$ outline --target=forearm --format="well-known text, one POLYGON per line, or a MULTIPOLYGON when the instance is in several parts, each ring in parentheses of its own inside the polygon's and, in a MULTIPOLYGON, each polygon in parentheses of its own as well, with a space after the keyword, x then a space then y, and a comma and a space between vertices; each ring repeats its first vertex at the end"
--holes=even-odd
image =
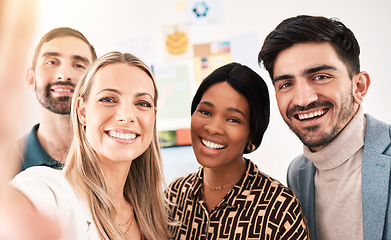
POLYGON ((46 240, 59 239, 61 232, 61 230, 58 223, 40 214, 26 196, 8 184, 6 187, 2 189, 0 197, 0 239, 27 240, 31 239, 32 240, 46 240))

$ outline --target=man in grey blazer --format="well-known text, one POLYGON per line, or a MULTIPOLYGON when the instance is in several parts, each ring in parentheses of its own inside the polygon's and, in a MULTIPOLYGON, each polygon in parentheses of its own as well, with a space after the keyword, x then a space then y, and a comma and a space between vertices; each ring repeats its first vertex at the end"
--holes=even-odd
POLYGON ((298 16, 284 20, 266 38, 258 57, 259 63, 264 65, 272 80, 279 110, 285 122, 304 144, 304 153, 292 161, 288 170, 288 186, 292 188, 300 200, 311 231, 312 239, 322 240, 327 239, 337 240, 356 239, 374 240, 379 239, 391 239, 390 173, 391 165, 391 126, 364 113, 361 104, 370 85, 369 73, 360 70, 359 54, 360 47, 353 33, 339 20, 315 16, 298 16))

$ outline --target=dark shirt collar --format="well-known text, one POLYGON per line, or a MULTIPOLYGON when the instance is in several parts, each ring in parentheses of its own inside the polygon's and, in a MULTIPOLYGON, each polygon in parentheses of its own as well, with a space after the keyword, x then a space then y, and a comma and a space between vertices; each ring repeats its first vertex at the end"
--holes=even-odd
POLYGON ((39 123, 32 128, 29 134, 25 136, 22 140, 25 144, 25 147, 23 157, 23 162, 22 171, 29 167, 36 166, 48 166, 57 169, 61 169, 64 165, 54 159, 44 150, 39 141, 37 135, 37 130, 39 127, 39 123))

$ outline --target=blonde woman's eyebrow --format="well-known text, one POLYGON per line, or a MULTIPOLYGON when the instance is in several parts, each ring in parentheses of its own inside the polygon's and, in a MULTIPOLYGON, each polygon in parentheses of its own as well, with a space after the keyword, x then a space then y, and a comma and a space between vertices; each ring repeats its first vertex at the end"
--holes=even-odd
POLYGON ((150 93, 146 92, 140 92, 136 94, 136 97, 148 96, 152 99, 154 99, 152 95, 150 93))
MULTIPOLYGON (((111 92, 115 93, 119 95, 121 95, 121 92, 119 90, 111 88, 107 88, 103 89, 97 93, 97 95, 103 92, 111 92)), ((154 99, 152 95, 150 93, 146 92, 140 92, 136 94, 136 97, 148 96, 152 99, 154 99)))
POLYGON ((112 88, 107 88, 100 90, 97 94, 98 96, 99 93, 106 92, 112 92, 117 94, 121 94, 121 92, 116 89, 112 88))

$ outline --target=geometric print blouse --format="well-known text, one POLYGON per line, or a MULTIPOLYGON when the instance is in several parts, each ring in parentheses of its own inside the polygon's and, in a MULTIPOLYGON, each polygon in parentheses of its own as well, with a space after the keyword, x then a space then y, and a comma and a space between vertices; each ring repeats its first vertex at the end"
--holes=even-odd
POLYGON ((277 239, 311 239, 307 222, 305 218, 299 202, 292 190, 284 186, 278 181, 273 179, 260 171, 254 163, 246 159, 247 165, 246 171, 244 175, 213 210, 209 213, 203 198, 202 190, 203 178, 203 166, 196 172, 177 179, 171 183, 166 191, 166 195, 170 203, 170 220, 174 222, 169 228, 172 235, 172 239, 191 240, 189 239, 200 240, 230 239, 235 240, 268 239, 272 240, 277 239))

